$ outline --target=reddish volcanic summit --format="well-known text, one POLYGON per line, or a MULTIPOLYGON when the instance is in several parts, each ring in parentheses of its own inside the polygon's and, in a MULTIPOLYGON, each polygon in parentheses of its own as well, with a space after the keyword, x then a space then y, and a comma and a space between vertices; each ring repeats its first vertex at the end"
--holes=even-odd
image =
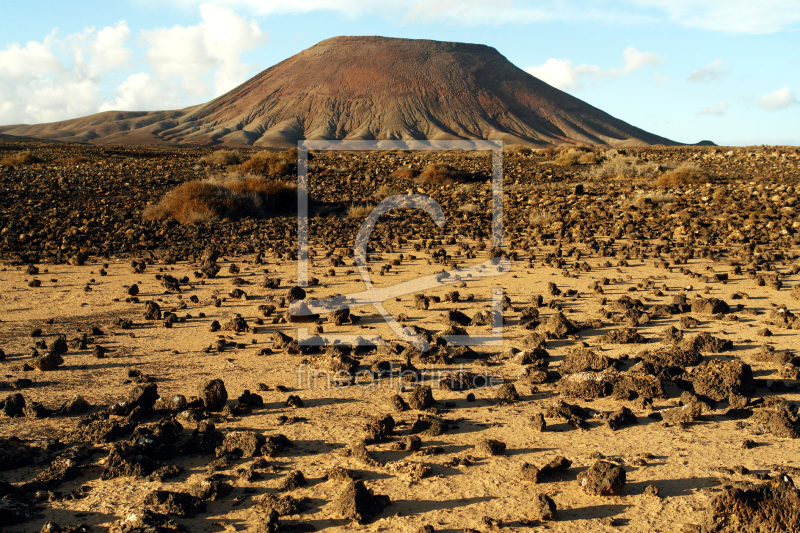
POLYGON ((537 79, 512 64, 493 48, 484 45, 379 37, 337 37, 323 41, 271 67, 231 91, 207 103, 177 111, 145 112, 106 112, 79 119, 41 125, 0 127, 3 134, 104 144, 167 143, 286 146, 303 139, 492 139, 512 143, 541 144, 585 143, 602 145, 675 144, 671 141, 625 123, 537 79))

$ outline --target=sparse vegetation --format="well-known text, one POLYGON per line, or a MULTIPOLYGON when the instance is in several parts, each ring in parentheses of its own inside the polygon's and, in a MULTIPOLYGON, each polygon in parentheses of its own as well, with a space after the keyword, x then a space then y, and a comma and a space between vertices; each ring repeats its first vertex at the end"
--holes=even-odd
POLYGON ((398 194, 397 191, 388 185, 384 184, 379 187, 373 194, 373 198, 380 200, 398 194))
POLYGON ((417 182, 426 184, 445 185, 451 185, 459 181, 464 180, 466 176, 459 170, 449 165, 440 163, 432 163, 426 167, 418 177, 417 182))
POLYGON ((585 153, 578 158, 578 163, 586 165, 587 164, 596 164, 602 162, 602 156, 598 153, 594 151, 585 153))
POLYGON ((281 211, 296 202, 296 187, 282 182, 237 172, 221 176, 216 176, 203 181, 197 180, 184 183, 167 193, 158 204, 148 206, 143 213, 145 220, 163 220, 171 217, 183 224, 187 224, 224 219, 237 219, 247 217, 265 217, 281 211))
POLYGON ((0 158, 0 165, 15 166, 25 165, 42 162, 40 158, 34 155, 30 150, 18 152, 12 156, 0 158))
POLYGON ((677 197, 675 194, 661 191, 654 191, 650 192, 639 192, 634 194, 626 203, 630 205, 634 205, 641 201, 648 201, 653 204, 666 203, 674 201, 677 197))
POLYGON ((203 163, 223 166, 238 165, 245 161, 247 157, 237 150, 216 150, 200 158, 200 162, 203 163))
POLYGON ((699 166, 693 163, 683 163, 676 168, 659 177, 655 183, 656 186, 669 187, 702 184, 708 182, 708 179, 699 166))
POLYGON ((625 156, 618 154, 610 156, 601 164, 594 167, 583 175, 590 179, 624 179, 647 178, 654 178, 658 176, 659 170, 659 166, 655 163, 642 161, 638 158, 631 156, 625 156))
POLYGON ((533 151, 530 147, 518 144, 511 144, 503 147, 503 153, 509 155, 530 155, 533 151))
POLYGON ((375 206, 371 204, 351 204, 348 208, 347 213, 347 217, 352 219, 359 220, 363 220, 371 213, 375 206))
POLYGON ((547 226, 551 224, 555 221, 556 217, 554 213, 540 208, 531 210, 529 217, 529 223, 533 226, 547 226))
POLYGON ((413 179, 418 173, 409 167, 402 167, 393 171, 391 175, 394 177, 402 179, 413 179))
POLYGON ((562 152, 556 158, 554 162, 558 165, 563 166, 571 166, 576 165, 583 154, 577 150, 572 149, 562 152))
POLYGON ((242 172, 266 176, 277 176, 290 174, 296 169, 297 159, 297 149, 294 148, 283 152, 262 151, 254 153, 248 160, 236 166, 235 169, 242 172))

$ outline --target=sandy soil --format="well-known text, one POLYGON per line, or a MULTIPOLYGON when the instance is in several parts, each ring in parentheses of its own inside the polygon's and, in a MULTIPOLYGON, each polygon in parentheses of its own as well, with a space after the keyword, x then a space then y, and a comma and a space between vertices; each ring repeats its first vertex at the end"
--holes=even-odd
MULTIPOLYGON (((454 393, 433 386, 433 413, 454 424, 446 434, 423 438, 421 453, 393 451, 393 442, 409 430, 419 411, 393 412, 387 401, 400 385, 396 379, 345 387, 330 386, 301 363, 309 357, 281 352, 259 355, 277 329, 296 338, 296 324, 255 324, 259 306, 285 297, 297 276, 296 264, 267 257, 265 264, 254 264, 254 255, 220 259, 221 272, 215 279, 196 280, 194 264, 148 265, 144 273, 134 274, 129 261, 108 261, 107 276, 99 276, 104 260, 91 259, 85 266, 43 265, 38 276, 27 275, 23 266, 0 269, 0 345, 8 356, 0 365, 6 380, 29 377, 34 385, 21 391, 25 398, 55 409, 78 393, 97 409, 123 399, 133 385, 126 382, 132 369, 155 379, 161 399, 181 394, 191 399, 208 379, 223 379, 231 405, 245 389, 255 392, 263 382, 264 407, 242 416, 211 415, 219 431, 250 429, 263 434, 283 433, 294 443, 288 451, 270 460, 262 479, 245 482, 235 472, 255 459, 239 459, 218 474, 235 488, 230 495, 208 504, 208 512, 192 519, 175 518, 190 531, 254 530, 265 518, 256 502, 292 470, 301 470, 309 484, 290 492, 296 499, 305 498, 309 508, 301 514, 280 519, 284 526, 307 524, 321 531, 416 531, 427 523, 438 531, 455 532, 467 527, 489 532, 491 520, 501 520, 505 531, 549 530, 554 531, 676 531, 701 521, 704 508, 723 483, 776 472, 776 465, 797 466, 800 441, 775 437, 746 420, 726 418, 727 402, 721 402, 700 421, 684 427, 667 425, 646 415, 677 404, 681 391, 672 383, 665 383, 666 398, 656 398, 651 409, 636 401, 566 399, 595 411, 587 430, 574 429, 562 419, 548 418, 546 431, 536 432, 528 423, 534 414, 545 411, 559 397, 555 383, 533 385, 517 380, 518 402, 498 403, 494 387, 454 393), (332 516, 331 505, 341 487, 323 476, 334 465, 360 473, 368 488, 391 499, 391 506, 365 525, 332 516), (46 342, 63 333, 70 340, 94 326, 105 332, 93 341, 109 349, 108 359, 94 359, 91 349, 64 354, 65 364, 52 372, 23 371, 35 326, 42 328, 46 342), (363 426, 370 416, 392 414, 397 425, 392 441, 367 446, 380 463, 405 458, 430 465, 432 474, 416 482, 345 455, 345 448, 364 436, 363 426), (575 478, 600 456, 624 466, 628 482, 619 496, 591 496, 582 491, 575 478), (520 478, 520 465, 525 462, 541 466, 560 455, 573 461, 568 472, 535 485, 520 478), (546 524, 536 521, 529 505, 537 492, 549 495, 558 507, 558 520, 546 524), (169 328, 141 318, 147 299, 187 319, 169 328), (600 415, 628 405, 639 419, 637 425, 611 431, 600 415), (240 313, 256 331, 241 334, 208 331, 213 319, 225 324, 233 313, 240 313), (154 275, 162 272, 192 279, 181 293, 166 293, 154 275), (499 439, 508 446, 505 455, 485 456, 474 447, 485 438, 499 439), (241 286, 247 300, 228 297, 237 276, 253 284, 241 286), (220 352, 205 349, 222 337, 240 344, 220 352), (265 272, 282 280, 279 289, 260 288, 265 272), (116 317, 132 318, 134 327, 127 331, 111 326, 116 317), (284 406, 288 394, 298 394, 305 406, 294 409, 284 406), (137 283, 139 303, 128 303, 126 288, 137 283), (449 466, 454 458, 471 456, 471 466, 449 466), (647 485, 658 487, 659 496, 644 495, 647 485), (40 288, 26 286, 33 277, 42 281, 40 288), (750 474, 731 473, 735 466, 744 466, 750 474), (756 447, 743 449, 743 440, 754 439, 756 447), (224 300, 219 308, 211 304, 214 294, 224 300), (293 423, 281 423, 280 416, 297 417, 293 423), (231 275, 229 265, 236 264, 242 271, 231 275)), ((577 297, 558 297, 566 316, 578 323, 600 318, 602 298, 612 301, 626 295, 649 304, 670 303, 674 294, 712 296, 729 302, 738 321, 693 315, 701 324, 683 332, 688 338, 702 331, 733 342, 733 351, 705 355, 705 359, 738 358, 751 366, 758 384, 767 386, 779 378, 777 365, 760 348, 766 343, 778 351, 796 348, 796 332, 771 326, 772 337, 757 336, 768 313, 778 304, 800 312, 789 291, 766 288, 718 263, 695 260, 681 266, 702 274, 708 267, 731 274, 728 282, 701 283, 673 269, 654 268, 652 260, 629 259, 628 266, 602 266, 619 260, 586 254, 583 258, 592 271, 565 278, 557 268, 517 260, 503 277, 469 281, 456 291, 475 294, 472 302, 432 303, 429 311, 415 310, 413 293, 383 303, 394 317, 406 312, 410 323, 434 332, 447 328, 440 314, 453 307, 470 316, 490 307, 491 288, 501 287, 518 310, 528 306, 533 295, 542 294, 549 303, 548 281, 563 290, 577 289, 577 297), (610 278, 601 296, 592 291, 593 281, 610 278), (651 278, 663 296, 638 286, 651 278), (733 300, 735 292, 746 292, 750 299, 733 300)), ((186 469, 180 476, 162 483, 129 477, 100 480, 108 445, 101 446, 79 477, 58 488, 65 495, 82 486, 84 495, 40 505, 41 514, 31 522, 2 529, 9 532, 37 531, 45 521, 106 527, 142 508, 145 496, 155 488, 178 491, 203 478, 213 455, 190 455, 170 462, 186 469)), ((667 326, 679 326, 679 314, 637 328, 649 344, 603 345, 602 335, 621 326, 604 319, 602 328, 582 330, 575 338, 547 341, 551 370, 558 370, 570 346, 583 340, 599 354, 624 359, 657 347, 667 326)), ((520 326, 520 311, 505 312, 504 345, 475 348, 488 362, 464 362, 464 369, 514 380, 520 368, 506 357, 528 332, 520 326)), ((43 418, 0 418, 0 436, 40 442, 49 437, 68 441, 78 415, 43 418)), ((377 286, 390 285, 442 270, 408 244, 373 260, 373 270, 402 254, 416 254, 383 276, 372 275, 377 286)), ((318 298, 364 290, 354 266, 337 267, 335 277, 323 277, 330 267, 319 264, 310 270, 323 283, 308 292, 318 298)), ((322 325, 325 333, 394 336, 380 317, 371 308, 352 309, 362 320, 355 326, 322 325)), ((3 478, 15 484, 27 483, 47 464, 4 471, 3 478)), ((423 373, 459 369, 458 360, 448 365, 417 365, 423 373)), ((388 357, 367 351, 360 359, 362 369, 388 357)), ((799 399, 792 380, 783 380, 791 389, 780 395, 794 401, 799 399)), ((469 335, 488 334, 490 326, 468 326, 469 335)), ((758 387, 755 398, 776 395, 769 388, 758 387)), ((543 321, 556 311, 545 306, 539 309, 543 321)), ((184 438, 196 425, 184 419, 184 438)), ((452 287, 425 292, 443 297, 452 287)), ((797 275, 784 278, 786 287, 798 283, 797 275)))

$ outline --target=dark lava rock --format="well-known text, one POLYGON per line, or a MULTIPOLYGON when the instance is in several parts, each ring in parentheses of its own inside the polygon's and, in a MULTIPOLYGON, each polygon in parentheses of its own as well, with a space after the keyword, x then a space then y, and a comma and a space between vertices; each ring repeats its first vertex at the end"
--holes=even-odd
POLYGON ((730 312, 730 308, 728 304, 722 300, 715 298, 710 298, 708 299, 697 299, 691 302, 691 312, 694 313, 712 315, 720 313, 726 313, 730 312))
POLYGON ((588 428, 587 419, 591 418, 591 413, 589 410, 576 405, 569 404, 562 400, 556 400, 553 405, 549 407, 546 414, 547 418, 561 418, 566 419, 567 423, 577 428, 588 428))
POLYGON ((411 435, 417 434, 425 436, 438 436, 446 433, 449 429, 449 425, 444 421, 434 416, 425 414, 421 415, 418 415, 417 420, 415 420, 408 432, 411 435))
POLYGON ((31 500, 30 495, 4 480, 0 480, 0 523, 4 526, 11 526, 29 521, 33 518, 34 510, 31 500))
POLYGON ((487 456, 504 455, 506 451, 506 444, 496 439, 482 439, 475 447, 476 452, 487 456))
POLYGON ((52 411, 44 406, 38 402, 31 401, 26 403, 23 413, 27 418, 36 419, 45 418, 51 415, 52 411))
POLYGON ((547 333, 556 338, 562 338, 575 333, 579 330, 560 310, 552 315, 547 321, 539 326, 537 330, 543 333, 547 333))
POLYGON ((703 516, 702 529, 703 533, 746 533, 791 532, 800 530, 800 498, 792 480, 787 475, 781 475, 765 484, 738 483, 733 487, 727 488, 711 500, 703 516))
POLYGON ((571 461, 562 456, 558 456, 542 467, 537 467, 527 463, 522 463, 520 473, 523 480, 537 484, 548 478, 554 477, 559 474, 566 472, 572 465, 571 461))
POLYGON ((75 479, 82 474, 81 465, 92 456, 93 452, 91 448, 84 446, 75 446, 61 452, 58 456, 53 459, 48 467, 37 475, 29 485, 29 488, 34 488, 38 490, 48 489, 52 489, 65 482, 75 479))
POLYGON ((618 410, 610 414, 606 420, 606 422, 609 428, 615 431, 623 427, 629 426, 637 424, 637 418, 628 407, 623 406, 618 410))
POLYGON ((547 426, 545 418, 542 413, 537 413, 531 417, 529 424, 531 428, 538 432, 543 432, 547 426))
POLYGON ((430 386, 416 386, 408 400, 408 404, 411 409, 419 410, 423 410, 425 409, 434 403, 432 392, 430 386))
POLYGON ((127 400, 131 410, 137 407, 147 410, 151 409, 159 397, 157 389, 157 384, 153 383, 145 385, 138 385, 133 388, 128 395, 127 400))
POLYGON ((626 472, 622 467, 606 461, 598 460, 586 471, 579 474, 577 478, 578 484, 583 490, 590 494, 598 496, 610 496, 619 494, 625 486, 626 480, 626 472))
POLYGON ((3 400, 0 412, 7 417, 13 418, 14 417, 23 416, 23 412, 26 405, 26 401, 22 394, 18 393, 10 395, 3 400))
POLYGON ((306 291, 302 287, 298 286, 293 286, 289 291, 287 297, 287 302, 291 302, 295 300, 304 300, 306 297, 306 291))
POLYGON ((57 338, 51 341, 47 348, 50 353, 58 355, 62 355, 68 353, 68 345, 66 339, 62 336, 58 336, 57 338))
POLYGON ((185 517, 192 517, 205 511, 205 505, 203 501, 192 495, 184 492, 175 492, 163 490, 154 490, 145 497, 143 504, 155 511, 161 513, 185 517))
POLYGON ((470 325, 471 319, 465 314, 459 311, 455 310, 449 310, 445 318, 444 322, 449 326, 460 326, 462 327, 470 325))
POLYGON ((257 456, 266 442, 266 438, 263 436, 250 430, 236 430, 225 435, 223 442, 216 450, 216 454, 218 457, 224 454, 232 454, 236 456, 248 458, 257 456))
POLYGON ((73 415, 83 413, 91 409, 92 407, 84 397, 79 394, 75 394, 74 396, 65 402, 59 410, 59 414, 64 415, 73 415))
POLYGON ((116 527, 111 530, 115 533, 169 533, 179 531, 180 527, 176 522, 165 515, 145 509, 126 514, 128 515, 117 522, 116 527))
POLYGON ((106 480, 118 477, 126 477, 145 478, 154 472, 158 466, 156 462, 145 454, 145 450, 142 446, 121 442, 112 445, 108 456, 106 460, 105 467, 101 475, 102 480, 106 480))
POLYGON ((70 435, 73 440, 80 441, 90 441, 94 443, 99 444, 111 442, 120 438, 128 437, 135 427, 135 423, 126 419, 109 419, 107 415, 103 416, 98 414, 83 416, 78 422, 76 427, 70 435))
POLYGON ((64 362, 63 358, 57 353, 51 352, 47 352, 42 356, 35 358, 30 364, 33 368, 42 371, 47 371, 54 370, 63 364, 64 362))
POLYGON ((610 331, 601 338, 601 342, 605 344, 630 344, 647 343, 649 339, 647 339, 635 330, 630 328, 622 328, 622 329, 610 331))
POLYGON ((293 470, 287 474, 287 476, 278 483, 277 490, 282 492, 294 490, 299 487, 306 486, 307 482, 302 472, 298 470, 293 470))
POLYGON ((583 347, 574 347, 567 353, 566 358, 559 370, 564 373, 574 373, 592 371, 596 372, 601 371, 612 366, 612 360, 606 356, 597 354, 593 351, 587 349, 583 347))
POLYGON ((513 402, 519 400, 519 394, 515 387, 513 383, 506 383, 497 388, 495 397, 502 402, 513 402))
POLYGON ((659 377, 647 374, 639 374, 631 372, 619 373, 613 384, 612 391, 613 398, 619 400, 633 400, 639 398, 660 398, 665 396, 662 380, 659 377))
POLYGON ((753 395, 754 385, 751 366, 738 360, 722 360, 718 359, 701 363, 692 374, 691 379, 695 393, 708 397, 716 401, 726 400, 732 392, 747 396, 753 395))
POLYGON ((795 439, 800 437, 794 425, 797 420, 795 416, 790 416, 786 409, 758 409, 748 421, 760 427, 761 429, 781 438, 790 438, 795 439))
POLYGON ((567 397, 572 397, 584 399, 594 399, 608 396, 612 393, 614 384, 619 379, 618 372, 608 371, 600 372, 583 372, 565 375, 558 381, 557 388, 558 392, 567 397))
POLYGON ((268 512, 272 510, 276 512, 278 516, 288 516, 298 514, 305 510, 306 506, 302 501, 298 500, 290 495, 265 494, 258 502, 258 506, 268 512))
POLYGON ((273 435, 269 435, 265 437, 265 442, 261 449, 261 452, 264 456, 271 457, 278 455, 290 447, 291 447, 292 443, 284 434, 275 434, 273 435))
POLYGON ((718 353, 730 350, 733 346, 732 341, 720 339, 712 336, 708 332, 704 332, 690 339, 685 339, 678 345, 683 349, 689 351, 696 351, 702 353, 718 353))
POLYGON ((361 523, 369 520, 381 513, 384 509, 390 505, 390 500, 388 496, 382 495, 374 495, 371 490, 367 489, 362 481, 348 481, 331 505, 333 514, 346 519, 351 519, 361 523))
POLYGON ((681 373, 686 367, 695 366, 702 363, 703 357, 698 350, 689 350, 672 345, 660 348, 644 353, 641 357, 644 362, 650 365, 649 369, 652 374, 661 375, 670 369, 676 369, 681 373))
POLYGON ((12 469, 28 465, 33 463, 39 453, 39 450, 26 444, 18 438, 13 437, 0 437, 0 471, 12 469))
POLYGON ((384 442, 394 433, 395 421, 391 415, 386 415, 382 417, 371 417, 365 425, 365 442, 370 443, 384 442))
POLYGON ((231 493, 233 489, 231 485, 221 481, 210 479, 204 479, 196 483, 193 483, 189 488, 189 493, 193 496, 204 501, 216 501, 231 493))
POLYGON ((540 493, 531 498, 530 507, 535 519, 541 521, 551 521, 557 519, 557 508, 555 503, 549 496, 540 493))
POLYGON ((199 395, 206 409, 213 411, 219 410, 223 408, 228 398, 227 391, 223 382, 221 379, 214 379, 206 382, 199 390, 199 395))
POLYGON ((156 302, 152 301, 147 301, 145 304, 146 308, 143 315, 146 320, 160 320, 162 317, 160 306, 156 302))

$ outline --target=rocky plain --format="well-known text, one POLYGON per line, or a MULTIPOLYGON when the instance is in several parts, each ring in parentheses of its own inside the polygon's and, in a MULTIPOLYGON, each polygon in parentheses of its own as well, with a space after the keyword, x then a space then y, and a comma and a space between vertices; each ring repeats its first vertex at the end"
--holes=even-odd
MULTIPOLYGON (((503 243, 492 243, 491 159, 486 153, 384 151, 312 153, 309 167, 309 284, 298 284, 297 217, 291 202, 270 213, 210 215, 191 222, 153 213, 164 197, 184 183, 242 171, 253 150, 237 151, 238 161, 220 159, 208 148, 2 142, 0 151, 0 304, 0 530, 7 532, 322 531, 479 532, 500 531, 619 531, 751 532, 800 530, 800 501, 793 480, 800 472, 798 395, 800 312, 800 149, 792 147, 639 147, 563 150, 508 149, 503 158, 503 243), (341 306, 332 313, 299 318, 288 313, 290 302, 360 293, 365 287, 352 253, 356 234, 372 206, 396 194, 428 194, 441 205, 448 222, 440 228, 423 211, 395 210, 380 217, 367 248, 371 282, 383 288, 437 274, 448 286, 407 292, 382 302, 387 313, 429 343, 427 352, 399 340, 375 308, 341 306), (511 265, 501 276, 472 279, 452 272, 503 255, 511 265), (491 345, 455 346, 446 337, 491 337, 499 313, 503 338, 491 345), (354 344, 304 345, 300 334, 361 338, 354 344)), ((264 178, 291 186, 297 181, 295 162, 288 156, 264 178)))

